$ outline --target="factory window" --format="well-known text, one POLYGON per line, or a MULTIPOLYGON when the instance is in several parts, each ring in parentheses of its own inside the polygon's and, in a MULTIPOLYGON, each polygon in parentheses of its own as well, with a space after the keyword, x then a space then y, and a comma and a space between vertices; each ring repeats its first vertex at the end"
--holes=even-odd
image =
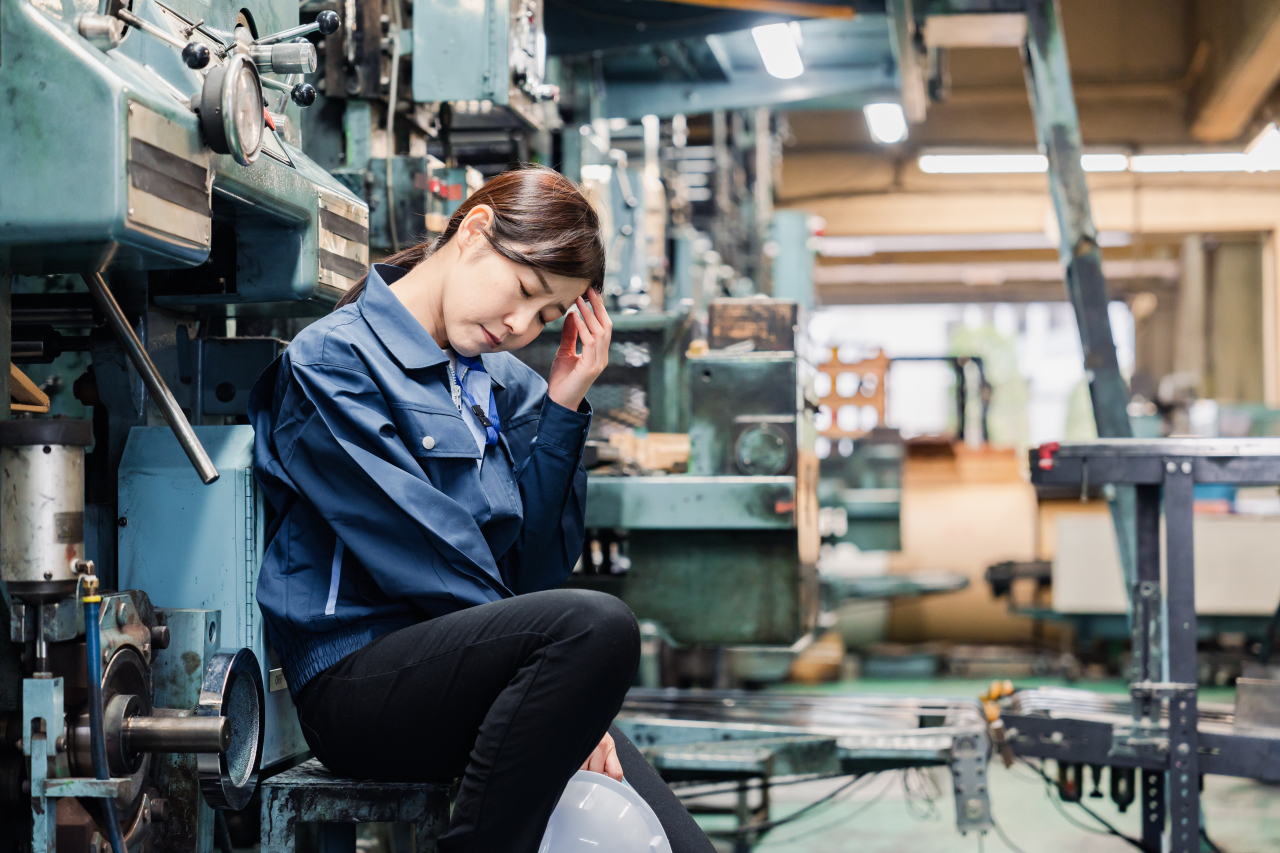
MULTIPOLYGON (((1088 438, 1095 434, 1075 317, 1069 303, 936 304, 836 306, 813 313, 809 331, 820 361, 853 365, 882 351, 891 360, 884 382, 884 424, 875 407, 860 402, 878 392, 877 374, 835 370, 818 375, 815 389, 821 399, 836 393, 834 412, 823 405, 816 418, 817 431, 837 432, 820 450, 836 452, 839 432, 862 432, 882 425, 900 430, 905 437, 958 433, 957 368, 965 371, 967 427, 980 427, 981 397, 976 365, 956 367, 955 357, 980 357, 986 381, 992 386, 988 424, 992 444, 1025 448, 1047 441, 1088 438)), ((1134 320, 1124 302, 1111 304, 1109 314, 1122 371, 1128 378, 1134 366, 1134 320)))

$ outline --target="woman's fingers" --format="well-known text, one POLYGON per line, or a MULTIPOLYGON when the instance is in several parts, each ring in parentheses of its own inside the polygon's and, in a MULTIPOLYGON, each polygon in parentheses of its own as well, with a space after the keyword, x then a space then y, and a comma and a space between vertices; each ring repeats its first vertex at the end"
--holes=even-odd
POLYGON ((610 317, 607 311, 601 294, 592 289, 588 289, 588 297, 593 308, 593 314, 606 331, 611 331, 613 325, 610 317))
POLYGON ((610 737, 610 742, 605 759, 605 766, 604 773, 617 781, 622 781, 624 774, 613 743, 610 737))
POLYGON ((578 330, 579 322, 577 317, 572 312, 566 315, 562 330, 561 339, 557 355, 565 354, 572 355, 576 355, 576 347, 578 336, 578 330))
POLYGON ((619 781, 623 780, 623 773, 621 765, 616 753, 616 746, 611 736, 607 733, 584 763, 581 769, 587 771, 607 775, 619 781))
POLYGON ((605 773, 606 757, 603 742, 593 752, 589 758, 587 764, 587 768, 590 772, 601 773, 605 773))
POLYGON ((589 311, 580 296, 576 303, 578 310, 577 324, 579 337, 583 340, 584 352, 588 345, 594 342, 596 336, 592 331, 590 327, 591 322, 587 318, 589 311))
POLYGON ((579 309, 588 327, 593 335, 602 336, 605 330, 598 313, 603 309, 602 302, 597 302, 594 290, 588 289, 585 298, 579 297, 579 309))

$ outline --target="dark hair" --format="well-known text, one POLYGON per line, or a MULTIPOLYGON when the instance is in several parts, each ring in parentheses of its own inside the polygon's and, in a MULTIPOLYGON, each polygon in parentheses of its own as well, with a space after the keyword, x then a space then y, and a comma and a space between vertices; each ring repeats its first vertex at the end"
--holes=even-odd
MULTIPOLYGON (((494 213, 492 224, 485 234, 490 247, 500 255, 515 263, 570 278, 587 280, 590 287, 598 292, 602 290, 605 267, 605 250, 598 213, 580 188, 558 172, 542 166, 526 166, 494 176, 471 195, 452 215, 444 232, 433 241, 416 245, 385 258, 382 262, 408 269, 414 267, 450 241, 467 215, 478 205, 488 205, 494 213)), ((358 299, 365 286, 366 274, 337 301, 338 308, 358 299)))

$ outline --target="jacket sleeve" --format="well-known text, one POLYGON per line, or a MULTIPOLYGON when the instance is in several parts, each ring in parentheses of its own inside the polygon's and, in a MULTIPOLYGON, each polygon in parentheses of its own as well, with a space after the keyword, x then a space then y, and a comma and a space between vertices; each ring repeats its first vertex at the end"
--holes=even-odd
POLYGON ((524 515, 522 528, 515 542, 500 562, 506 585, 519 594, 555 588, 565 581, 583 552, 587 475, 581 461, 583 450, 591 419, 591 408, 585 400, 575 413, 544 396, 537 430, 528 455, 516 474, 524 515))
POLYGON ((290 480, 331 526, 343 544, 387 595, 412 601, 432 616, 508 596, 482 534, 469 511, 431 485, 401 440, 382 393, 370 376, 349 366, 293 363, 281 419, 272 436, 281 465, 290 480))

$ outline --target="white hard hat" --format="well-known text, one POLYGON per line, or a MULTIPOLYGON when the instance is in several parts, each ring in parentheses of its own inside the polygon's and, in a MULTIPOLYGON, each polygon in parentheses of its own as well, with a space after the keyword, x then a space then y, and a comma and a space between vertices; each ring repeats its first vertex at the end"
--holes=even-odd
POLYGON ((602 774, 580 770, 570 779, 546 829, 537 853, 599 853, 603 850, 612 853, 671 853, 670 843, 655 813, 632 787, 602 774))

